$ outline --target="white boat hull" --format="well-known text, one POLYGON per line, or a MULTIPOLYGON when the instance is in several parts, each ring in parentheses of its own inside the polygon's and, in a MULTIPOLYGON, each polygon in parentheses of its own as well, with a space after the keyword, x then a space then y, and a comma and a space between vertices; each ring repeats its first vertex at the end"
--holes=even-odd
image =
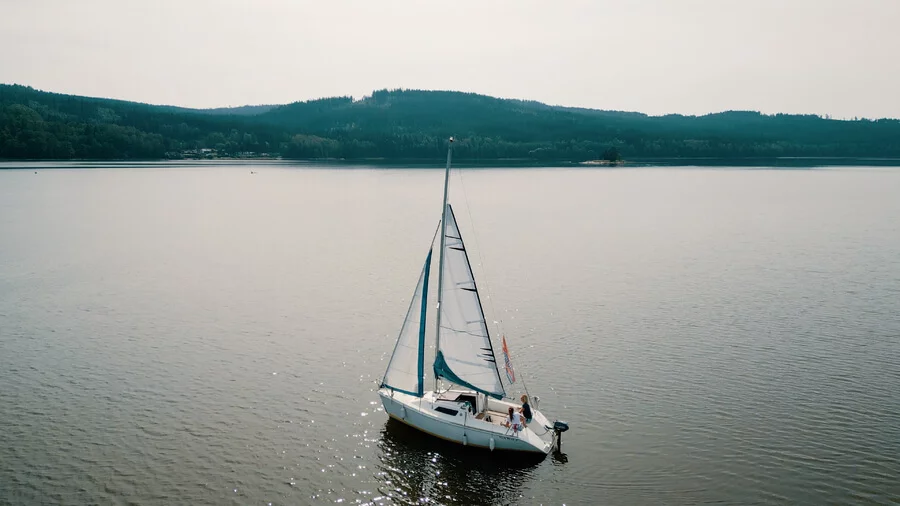
POLYGON ((509 402, 480 397, 474 412, 467 411, 462 403, 452 399, 460 395, 478 397, 474 392, 451 391, 441 393, 427 392, 422 398, 383 388, 378 391, 384 407, 389 416, 416 429, 436 437, 464 445, 488 449, 547 454, 554 448, 553 431, 547 428, 550 424, 539 411, 533 409, 533 421, 523 430, 515 431, 502 425, 508 407, 519 407, 509 402))

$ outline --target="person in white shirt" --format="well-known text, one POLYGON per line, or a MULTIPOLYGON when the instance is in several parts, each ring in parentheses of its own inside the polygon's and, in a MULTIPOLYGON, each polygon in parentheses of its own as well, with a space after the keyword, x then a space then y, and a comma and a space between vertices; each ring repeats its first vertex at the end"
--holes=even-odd
POLYGON ((506 426, 512 428, 515 433, 525 428, 524 424, 522 420, 522 415, 511 406, 508 410, 508 418, 506 426))

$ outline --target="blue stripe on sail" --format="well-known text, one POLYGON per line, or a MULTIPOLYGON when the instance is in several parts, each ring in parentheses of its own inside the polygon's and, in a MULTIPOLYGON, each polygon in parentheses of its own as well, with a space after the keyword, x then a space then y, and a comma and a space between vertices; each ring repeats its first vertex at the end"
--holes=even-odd
POLYGON ((424 351, 425 345, 426 323, 427 299, 429 275, 433 248, 430 248, 425 263, 423 285, 421 299, 421 310, 419 336, 418 351, 417 376, 418 377, 417 396, 421 398, 424 394, 424 351))
POLYGON ((440 377, 446 379, 451 382, 464 387, 470 388, 478 392, 488 395, 497 399, 503 399, 504 392, 498 393, 486 391, 467 382, 458 377, 449 367, 445 360, 442 352, 438 350, 434 364, 434 373, 436 377, 440 377))

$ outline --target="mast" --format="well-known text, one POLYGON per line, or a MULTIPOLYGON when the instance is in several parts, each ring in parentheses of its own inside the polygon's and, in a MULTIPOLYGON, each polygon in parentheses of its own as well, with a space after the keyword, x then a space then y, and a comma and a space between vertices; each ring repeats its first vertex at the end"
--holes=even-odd
MULTIPOLYGON (((440 348, 441 316, 441 312, 440 307, 442 302, 444 265, 444 254, 446 235, 446 217, 448 198, 448 187, 454 137, 450 137, 449 141, 447 159, 444 182, 443 201, 440 228, 440 242, 438 276, 438 287, 436 317, 436 335, 435 354, 437 354, 440 348)), ((438 391, 438 378, 435 374, 434 383, 434 391, 438 391)))

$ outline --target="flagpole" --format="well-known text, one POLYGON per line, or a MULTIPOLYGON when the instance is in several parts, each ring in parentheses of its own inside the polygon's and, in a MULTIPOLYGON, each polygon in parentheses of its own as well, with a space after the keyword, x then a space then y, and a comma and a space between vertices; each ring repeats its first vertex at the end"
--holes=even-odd
POLYGON ((504 355, 505 369, 506 374, 510 384, 511 385, 515 383, 515 372, 513 367, 511 363, 511 360, 506 341, 505 334, 502 337, 502 350, 504 355))
MULTIPOLYGON (((505 333, 502 336, 502 350, 504 354, 505 363, 506 371, 508 379, 510 379, 510 371, 512 371, 512 379, 509 381, 511 386, 515 381, 515 373, 511 363, 510 352, 509 354, 507 343, 506 345, 505 333)), ((523 376, 521 380, 525 393, 528 397, 530 403, 533 407, 534 404, 529 393, 523 376)))

